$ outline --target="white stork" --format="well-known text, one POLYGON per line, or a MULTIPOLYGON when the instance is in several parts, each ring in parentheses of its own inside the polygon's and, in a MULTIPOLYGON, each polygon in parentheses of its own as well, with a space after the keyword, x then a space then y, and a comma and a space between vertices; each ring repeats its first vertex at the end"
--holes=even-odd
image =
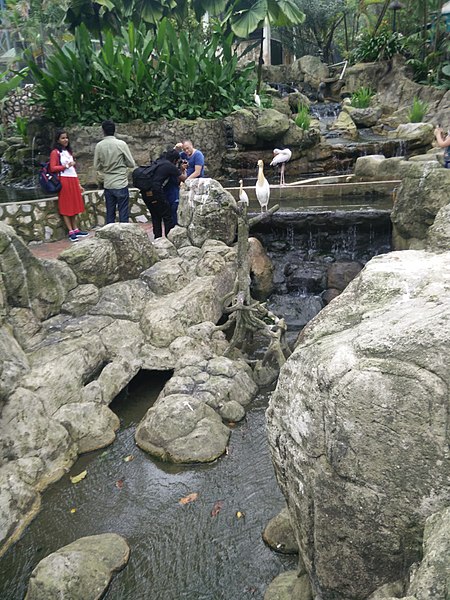
POLYGON ((239 182, 240 186, 239 191, 239 199, 242 203, 249 204, 249 199, 247 193, 244 191, 243 186, 243 182, 242 178, 239 182))
POLYGON ((269 184, 267 180, 264 176, 264 164, 262 160, 258 160, 258 175, 255 187, 256 196, 261 208, 262 213, 264 208, 266 211, 268 206, 270 195, 270 188, 269 184))

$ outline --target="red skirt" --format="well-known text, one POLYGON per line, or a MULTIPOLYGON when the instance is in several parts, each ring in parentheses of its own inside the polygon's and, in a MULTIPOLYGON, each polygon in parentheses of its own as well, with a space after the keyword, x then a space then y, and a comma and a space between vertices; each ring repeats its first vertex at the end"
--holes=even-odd
POLYGON ((66 177, 60 176, 60 180, 62 187, 58 195, 58 210, 61 215, 70 216, 74 216, 84 212, 85 206, 81 193, 79 181, 77 177, 66 177))

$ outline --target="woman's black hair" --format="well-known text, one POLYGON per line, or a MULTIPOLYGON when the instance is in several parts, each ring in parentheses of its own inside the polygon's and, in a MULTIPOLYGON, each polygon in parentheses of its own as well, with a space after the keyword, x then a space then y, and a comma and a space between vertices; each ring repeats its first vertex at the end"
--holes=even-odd
POLYGON ((59 141, 60 136, 64 133, 68 133, 66 129, 57 129, 55 133, 55 139, 54 143, 53 148, 59 150, 60 152, 65 149, 69 151, 71 155, 72 154, 73 154, 69 141, 69 145, 65 147, 60 144, 59 141))
POLYGON ((180 157, 178 152, 176 150, 172 149, 164 153, 165 154, 165 158, 171 162, 174 163, 178 161, 180 157))

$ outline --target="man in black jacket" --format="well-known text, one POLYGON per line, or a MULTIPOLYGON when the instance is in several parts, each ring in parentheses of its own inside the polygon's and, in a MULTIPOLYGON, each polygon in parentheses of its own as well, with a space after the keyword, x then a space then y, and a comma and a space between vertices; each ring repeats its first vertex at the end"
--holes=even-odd
POLYGON ((174 225, 171 213, 171 209, 166 196, 166 187, 170 179, 176 178, 179 181, 183 181, 185 177, 176 166, 180 157, 178 152, 174 150, 169 150, 160 158, 156 162, 156 168, 152 176, 151 190, 141 192, 144 201, 151 214, 153 228, 154 238, 162 237, 162 222, 164 222, 164 229, 166 237, 170 230, 174 225))

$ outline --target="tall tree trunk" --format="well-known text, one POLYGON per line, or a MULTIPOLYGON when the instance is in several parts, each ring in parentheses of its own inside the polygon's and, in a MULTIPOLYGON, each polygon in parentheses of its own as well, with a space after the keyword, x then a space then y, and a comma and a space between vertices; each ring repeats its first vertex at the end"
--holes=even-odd
POLYGON ((375 26, 373 34, 375 35, 379 28, 383 20, 387 10, 390 0, 385 0, 384 4, 378 17, 377 22, 375 26))
POLYGON ((258 63, 257 80, 257 87, 256 91, 258 95, 260 93, 262 74, 262 65, 264 64, 263 55, 264 32, 264 27, 261 28, 260 45, 260 51, 258 63))

